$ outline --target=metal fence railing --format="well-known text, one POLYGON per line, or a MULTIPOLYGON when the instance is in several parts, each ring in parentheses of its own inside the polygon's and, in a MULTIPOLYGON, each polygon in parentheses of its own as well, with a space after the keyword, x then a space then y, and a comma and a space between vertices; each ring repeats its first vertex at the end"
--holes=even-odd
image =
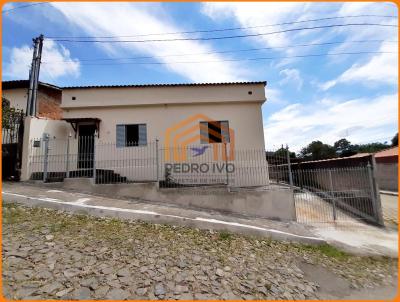
POLYGON ((160 189, 204 188, 215 187, 248 188, 258 190, 292 188, 298 221, 304 223, 360 220, 377 224, 382 223, 379 195, 372 165, 353 167, 310 169, 292 163, 287 149, 282 148, 275 151, 266 151, 262 149, 241 149, 233 148, 227 143, 189 145, 171 148, 155 141, 144 144, 111 143, 100 141, 96 136, 57 140, 46 137, 32 140, 29 147, 29 171, 31 179, 47 181, 61 181, 66 178, 83 177, 92 178, 94 184, 107 184, 145 182, 156 182, 160 189))
POLYGON ((264 149, 234 149, 227 143, 192 145, 170 148, 162 145, 157 141, 149 142, 144 145, 132 144, 126 144, 122 147, 114 143, 103 142, 94 137, 82 137, 65 140, 52 139, 44 137, 32 140, 29 147, 29 168, 30 178, 34 180, 57 181, 70 177, 92 177, 96 184, 142 182, 158 182, 161 188, 186 187, 218 185, 242 187, 253 186, 265 186, 269 184, 269 168, 264 149))

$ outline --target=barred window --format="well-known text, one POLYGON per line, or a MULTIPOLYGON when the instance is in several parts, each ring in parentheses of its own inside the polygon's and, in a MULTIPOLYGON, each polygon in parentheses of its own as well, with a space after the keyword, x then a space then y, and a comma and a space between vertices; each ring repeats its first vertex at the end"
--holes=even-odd
POLYGON ((229 129, 229 125, 228 121, 211 121, 209 122, 200 122, 200 140, 202 144, 221 143, 225 142, 228 143, 230 142, 229 129))
POLYGON ((126 147, 143 146, 147 145, 147 129, 146 124, 126 124, 124 125, 117 125, 116 128, 117 147, 126 147))

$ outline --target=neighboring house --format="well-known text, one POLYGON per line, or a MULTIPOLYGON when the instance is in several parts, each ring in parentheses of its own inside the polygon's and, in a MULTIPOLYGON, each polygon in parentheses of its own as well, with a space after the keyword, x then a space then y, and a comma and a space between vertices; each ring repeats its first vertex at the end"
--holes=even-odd
MULTIPOLYGON (((61 101, 61 88, 47 83, 39 82, 38 87, 38 100, 39 108, 38 113, 39 117, 44 117, 52 119, 62 119, 62 111, 60 107, 61 101)), ((21 110, 25 112, 27 105, 27 99, 29 84, 29 80, 17 80, 13 81, 2 81, 2 96, 10 101, 10 107, 21 110)))
POLYGON ((398 192, 398 146, 391 148, 375 153, 375 157, 377 168, 377 177, 380 189, 383 190, 398 192))

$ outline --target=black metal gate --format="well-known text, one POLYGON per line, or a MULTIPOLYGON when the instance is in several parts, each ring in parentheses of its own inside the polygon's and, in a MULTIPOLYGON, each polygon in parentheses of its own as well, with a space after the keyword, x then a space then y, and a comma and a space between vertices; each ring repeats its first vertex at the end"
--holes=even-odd
POLYGON ((2 103, 2 180, 12 180, 19 181, 20 179, 23 140, 24 126, 24 112, 9 107, 9 102, 3 98, 2 103))

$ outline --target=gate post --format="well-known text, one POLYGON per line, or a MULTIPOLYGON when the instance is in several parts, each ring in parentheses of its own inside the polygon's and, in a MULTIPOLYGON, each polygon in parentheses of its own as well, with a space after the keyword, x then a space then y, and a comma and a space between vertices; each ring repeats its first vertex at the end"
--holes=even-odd
POLYGON ((290 155, 288 145, 286 145, 287 161, 288 166, 289 182, 290 186, 293 187, 293 178, 291 168, 290 155))
POLYGON ((334 195, 334 190, 333 186, 332 173, 331 169, 329 169, 329 177, 330 185, 331 195, 333 196, 332 200, 332 204, 333 216, 334 221, 336 221, 337 218, 336 213, 336 203, 334 195))
POLYGON ((96 146, 97 138, 96 140, 97 134, 97 129, 94 134, 93 141, 93 155, 92 153, 93 161, 93 184, 96 184, 96 146))
POLYGON ((159 188, 159 180, 160 182, 159 175, 159 149, 158 144, 159 146, 159 141, 157 138, 155 143, 156 159, 156 176, 157 184, 157 188, 159 188))
POLYGON ((372 203, 373 211, 377 224, 384 226, 383 218, 382 213, 381 207, 381 203, 378 186, 375 175, 374 174, 376 168, 375 159, 373 155, 371 156, 372 162, 372 167, 369 161, 367 166, 368 170, 368 174, 370 190, 371 199, 372 203))
POLYGON ((48 162, 49 144, 49 139, 50 135, 47 133, 45 133, 43 138, 44 142, 44 160, 43 177, 43 182, 46 182, 48 177, 48 162))
POLYGON ((23 135, 22 152, 21 165, 21 169, 20 180, 22 181, 26 181, 30 179, 30 158, 32 150, 30 147, 31 146, 30 141, 31 141, 30 134, 31 125, 32 121, 32 117, 28 116, 26 116, 24 120, 24 130, 23 135))
POLYGON ((69 178, 70 176, 69 165, 69 161, 70 145, 70 138, 73 136, 71 135, 73 134, 69 133, 67 141, 67 149, 66 153, 67 151, 66 158, 66 178, 69 178))
POLYGON ((225 163, 226 179, 226 186, 230 185, 229 184, 229 180, 228 167, 228 158, 227 147, 227 143, 225 140, 224 145, 224 149, 225 163))

